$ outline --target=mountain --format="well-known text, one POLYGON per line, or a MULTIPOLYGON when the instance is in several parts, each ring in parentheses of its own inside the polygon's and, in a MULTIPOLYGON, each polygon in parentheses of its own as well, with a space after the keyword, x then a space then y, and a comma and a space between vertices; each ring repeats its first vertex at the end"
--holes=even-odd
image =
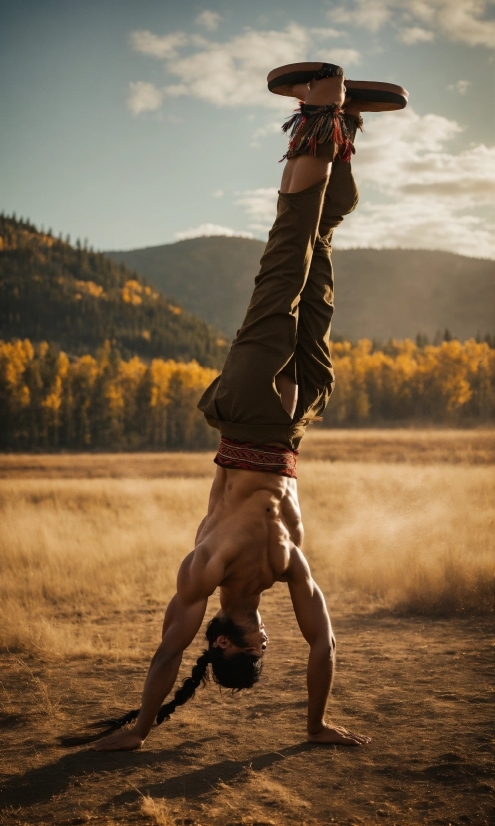
POLYGON ((155 286, 162 290, 166 284, 166 292, 190 311, 205 319, 229 336, 233 337, 243 318, 253 287, 253 280, 259 268, 259 262, 265 247, 265 242, 250 239, 217 236, 197 238, 166 245, 123 252, 111 252, 105 253, 116 262, 124 263, 141 273, 155 286))
POLYGON ((141 276, 103 255, 40 232, 32 224, 0 215, 0 338, 6 340, 13 338, 28 338, 35 342, 45 340, 73 354, 93 353, 107 340, 113 341, 125 358, 136 354, 145 359, 157 357, 186 361, 196 359, 202 366, 221 367, 226 353, 226 343, 219 333, 206 323, 168 300, 141 276))
MULTIPOLYGON (((462 339, 494 332, 495 282, 495 262, 438 251, 394 249, 390 250, 354 249, 333 251, 336 286, 336 309, 332 333, 354 340, 364 337, 385 341, 392 337, 398 338, 413 337, 420 333, 432 339, 439 330, 449 329, 452 334, 462 339)), ((109 257, 136 270, 156 287, 179 302, 189 311, 199 315, 232 338, 240 324, 248 303, 264 246, 262 241, 218 236, 197 238, 176 243, 124 252, 114 251, 106 253, 109 257)))

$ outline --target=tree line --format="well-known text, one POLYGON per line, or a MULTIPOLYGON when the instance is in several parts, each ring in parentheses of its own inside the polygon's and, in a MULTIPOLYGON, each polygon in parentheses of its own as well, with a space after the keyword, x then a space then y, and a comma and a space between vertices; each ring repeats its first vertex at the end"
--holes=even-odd
POLYGON ((335 342, 331 348, 337 378, 334 393, 324 415, 324 423, 328 426, 348 426, 415 421, 426 423, 461 426, 493 423, 495 412, 495 350, 490 345, 492 340, 478 341, 472 339, 461 342, 446 335, 446 340, 436 346, 410 340, 395 341, 378 348, 365 338, 354 345, 348 342, 335 342))
POLYGON ((106 343, 96 354, 70 357, 45 343, 33 346, 29 340, 0 343, 0 449, 23 450, 66 449, 86 450, 91 449, 127 450, 140 449, 200 449, 213 448, 219 440, 196 408, 198 397, 218 373, 214 369, 202 367, 195 361, 184 363, 156 358, 147 364, 137 357, 126 360, 122 359, 117 349, 106 343))
MULTIPOLYGON (((218 373, 215 369, 202 367, 195 361, 187 363, 158 359, 146 363, 136 356, 126 361, 108 342, 94 355, 70 356, 44 342, 35 346, 27 339, 0 343, 0 450, 57 450, 214 449, 219 436, 206 422, 196 407, 200 395, 218 373)), ((332 349, 337 378, 335 390, 324 416, 324 426, 362 426, 412 421, 449 425, 474 425, 493 422, 495 407, 495 351, 485 342, 455 340, 422 347, 409 340, 395 341, 379 350, 367 339, 353 345, 348 342, 335 342, 332 349)))

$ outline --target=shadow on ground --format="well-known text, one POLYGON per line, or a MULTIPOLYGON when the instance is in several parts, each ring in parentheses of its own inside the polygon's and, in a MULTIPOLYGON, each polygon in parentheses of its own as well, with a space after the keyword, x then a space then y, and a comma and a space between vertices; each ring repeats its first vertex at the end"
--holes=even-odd
MULTIPOLYGON (((0 809, 12 806, 31 806, 47 802, 66 791, 73 781, 91 774, 104 772, 107 776, 113 773, 120 773, 129 768, 149 769, 180 761, 182 753, 191 746, 191 741, 186 741, 177 748, 155 752, 98 752, 87 750, 65 756, 51 764, 33 769, 5 784, 1 790, 0 809)), ((212 785, 221 781, 229 784, 245 769, 261 770, 287 758, 320 747, 316 744, 304 742, 276 751, 257 755, 240 761, 224 760, 197 770, 185 772, 155 784, 146 783, 146 792, 154 797, 183 797, 184 785, 187 780, 188 797, 195 798, 210 790, 212 785)), ((112 803, 116 805, 131 802, 141 793, 137 789, 127 791, 113 798, 112 803)), ((194 741, 194 747, 209 739, 194 741)))

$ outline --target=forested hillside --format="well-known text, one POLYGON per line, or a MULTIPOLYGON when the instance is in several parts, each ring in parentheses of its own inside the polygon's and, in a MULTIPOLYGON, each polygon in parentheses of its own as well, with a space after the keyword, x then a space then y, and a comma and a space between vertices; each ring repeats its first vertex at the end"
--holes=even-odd
POLYGON ((219 237, 198 238, 160 246, 121 252, 107 252, 108 256, 117 262, 126 264, 142 274, 154 285, 178 301, 191 312, 198 314, 233 339, 243 317, 253 288, 254 278, 259 268, 259 262, 265 247, 263 242, 252 239, 219 237))
POLYGON ((221 367, 225 356, 226 344, 222 337, 203 320, 195 317, 174 303, 169 301, 140 275, 77 242, 75 246, 51 234, 40 232, 31 223, 1 215, 0 220, 0 338, 7 340, 15 338, 28 338, 34 342, 46 341, 73 354, 94 353, 109 339, 127 359, 135 354, 145 359, 159 357, 185 361, 195 359, 204 366, 221 367))
MULTIPOLYGON (((411 250, 335 249, 333 255, 336 291, 336 305, 332 336, 356 341, 364 337, 385 342, 392 338, 414 338, 418 333, 433 341, 438 332, 447 329, 460 340, 495 333, 495 262, 439 251, 411 250)), ((239 326, 248 303, 265 244, 261 241, 226 237, 202 237, 172 244, 123 252, 108 252, 110 257, 135 269, 166 294, 176 299, 189 311, 196 313, 231 337, 239 326)), ((334 240, 338 246, 338 229, 334 240)))

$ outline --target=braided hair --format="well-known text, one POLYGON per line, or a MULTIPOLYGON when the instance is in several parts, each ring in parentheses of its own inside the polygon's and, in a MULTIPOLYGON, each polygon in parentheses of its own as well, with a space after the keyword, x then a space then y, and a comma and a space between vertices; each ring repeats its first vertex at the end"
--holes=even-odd
MULTIPOLYGON (((224 650, 213 645, 220 634, 226 636, 235 645, 239 647, 245 646, 244 630, 229 617, 223 618, 215 617, 207 624, 206 635, 209 646, 198 658, 189 677, 184 680, 182 686, 176 691, 173 699, 161 706, 156 717, 156 724, 160 725, 164 720, 168 720, 177 707, 183 705, 195 695, 196 690, 202 683, 204 687, 209 679, 208 665, 211 664, 213 679, 218 685, 231 689, 233 694, 245 688, 250 688, 259 681, 262 669, 262 661, 258 656, 241 651, 229 657, 224 657, 224 650)), ((135 709, 116 719, 102 721, 98 725, 105 725, 114 730, 133 722, 139 715, 140 709, 135 709)))

